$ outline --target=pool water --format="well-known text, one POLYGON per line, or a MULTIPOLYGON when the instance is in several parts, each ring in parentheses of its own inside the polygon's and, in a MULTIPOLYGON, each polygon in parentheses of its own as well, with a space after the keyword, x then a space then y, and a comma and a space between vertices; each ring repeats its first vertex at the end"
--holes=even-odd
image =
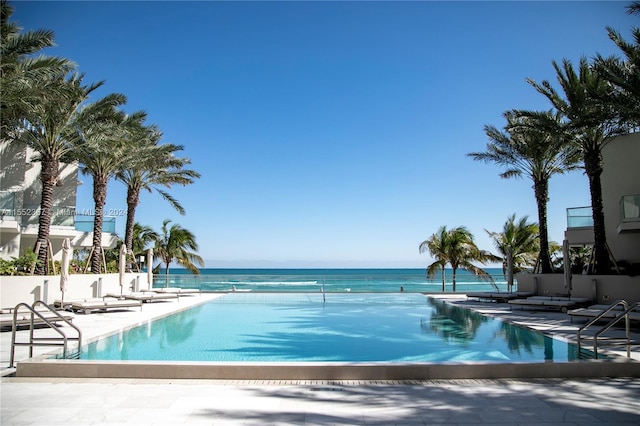
POLYGON ((95 342, 83 348, 81 358, 96 360, 141 360, 247 362, 424 362, 564 362, 578 360, 578 352, 575 346, 530 330, 481 315, 420 294, 398 293, 378 294, 290 293, 232 293, 195 307, 95 342))

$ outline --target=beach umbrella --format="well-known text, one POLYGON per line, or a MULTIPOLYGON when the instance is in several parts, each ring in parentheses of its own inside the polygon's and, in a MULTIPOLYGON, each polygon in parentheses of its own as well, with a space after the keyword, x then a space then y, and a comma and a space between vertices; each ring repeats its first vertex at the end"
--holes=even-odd
POLYGON ((562 248, 563 256, 564 281, 564 285, 567 292, 570 296, 572 289, 572 283, 571 264, 571 260, 569 252, 569 244, 568 240, 564 240, 562 248))
POLYGON ((120 248, 119 255, 119 284, 121 288, 121 295, 123 294, 123 290, 125 277, 126 259, 126 254, 127 250, 125 244, 122 244, 120 248))
POLYGON ((66 290, 69 278, 68 273, 70 262, 72 250, 70 244, 69 238, 64 238, 62 245, 62 257, 61 261, 60 282, 60 290, 62 294, 62 300, 64 300, 64 294, 66 290))
POLYGON ((151 247, 147 252, 147 271, 148 289, 151 290, 153 282, 153 250, 151 247))

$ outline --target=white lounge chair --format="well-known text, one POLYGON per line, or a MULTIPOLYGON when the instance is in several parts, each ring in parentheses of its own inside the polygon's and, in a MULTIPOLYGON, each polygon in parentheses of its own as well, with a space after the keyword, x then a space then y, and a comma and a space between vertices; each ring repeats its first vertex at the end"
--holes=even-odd
MULTIPOLYGON (((35 309, 41 317, 37 315, 32 316, 34 325, 42 325, 46 324, 46 320, 53 324, 57 324, 64 321, 63 318, 68 321, 73 321, 75 316, 71 313, 67 312, 58 312, 59 316, 47 309, 35 309)), ((13 324, 14 316, 13 308, 0 310, 0 328, 4 329, 7 328, 11 328, 13 324)), ((31 313, 26 310, 24 311, 19 311, 16 317, 16 323, 17 327, 21 327, 29 325, 31 322, 31 313)))
POLYGON ((505 302, 509 300, 524 298, 531 296, 535 293, 529 292, 503 292, 497 291, 495 292, 470 292, 466 294, 467 298, 475 298, 480 300, 484 300, 500 302, 505 302))
POLYGON ((153 288, 149 291, 161 294, 177 294, 178 296, 191 295, 200 294, 200 290, 196 289, 189 289, 174 287, 164 287, 160 288, 153 288))
MULTIPOLYGON (((571 322, 573 322, 574 317, 593 318, 600 315, 610 307, 609 305, 592 305, 587 308, 580 308, 569 310, 566 313, 571 316, 571 322)), ((621 305, 614 308, 602 316, 603 320, 609 320, 620 315, 625 309, 621 305)), ((640 311, 634 310, 629 313, 629 319, 633 321, 640 321, 640 311)))
POLYGON ((508 300, 509 305, 520 305, 522 310, 526 306, 537 308, 550 309, 559 309, 563 312, 567 312, 568 308, 576 307, 580 305, 584 305, 589 303, 592 299, 581 297, 569 297, 547 296, 534 296, 524 299, 508 300))
POLYGON ((75 312, 81 312, 87 314, 91 313, 95 311, 106 312, 109 310, 120 309, 124 309, 132 307, 139 307, 142 309, 142 301, 127 300, 123 300, 106 296, 103 298, 93 298, 64 300, 55 300, 54 305, 63 309, 71 310, 75 312))
POLYGON ((112 294, 108 294, 107 296, 116 298, 120 299, 140 301, 141 302, 148 303, 156 301, 164 301, 172 299, 179 299, 179 295, 171 293, 162 294, 154 292, 143 291, 141 292, 136 292, 120 295, 112 294))

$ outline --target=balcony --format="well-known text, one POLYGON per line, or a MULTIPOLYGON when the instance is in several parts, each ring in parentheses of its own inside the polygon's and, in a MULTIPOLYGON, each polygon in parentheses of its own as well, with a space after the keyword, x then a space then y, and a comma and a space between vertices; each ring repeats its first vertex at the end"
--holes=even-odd
POLYGON ((592 210, 590 206, 585 207, 581 207, 567 208, 567 229, 580 228, 593 228, 593 221, 592 210))
MULTIPOLYGON (((94 220, 94 215, 75 215, 75 230, 82 232, 93 232, 94 220)), ((102 232, 105 233, 114 234, 115 236, 116 230, 116 218, 113 216, 104 216, 103 219, 102 232)))
POLYGON ((565 239, 572 245, 582 245, 593 244, 594 240, 592 210, 590 206, 585 207, 579 207, 567 208, 567 229, 565 232, 565 239))
POLYGON ((16 192, 0 191, 0 214, 3 218, 8 217, 15 217, 16 192))
POLYGON ((14 234, 19 233, 19 226, 17 221, 15 208, 16 202, 16 192, 0 191, 0 228, 2 232, 14 234))
MULTIPOLYGON (((51 226, 74 227, 75 208, 74 206, 53 206, 51 214, 51 226)), ((23 205, 23 207, 16 210, 16 215, 21 218, 21 225, 24 227, 38 225, 41 211, 39 205, 23 205)))
POLYGON ((617 233, 627 232, 640 231, 640 194, 634 194, 632 195, 624 195, 620 201, 620 222, 617 228, 617 233))

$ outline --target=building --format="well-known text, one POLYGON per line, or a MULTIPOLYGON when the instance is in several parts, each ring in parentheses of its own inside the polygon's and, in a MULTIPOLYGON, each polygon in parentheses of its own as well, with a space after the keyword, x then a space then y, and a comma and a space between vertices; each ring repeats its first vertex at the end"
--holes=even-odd
MULTIPOLYGON (((605 219, 605 227, 607 242, 613 258, 617 263, 628 266, 640 263, 640 133, 634 133, 614 138, 603 147, 602 152, 604 165, 601 180, 603 196, 603 207, 605 219)), ((591 206, 586 207, 573 207, 567 209, 567 229, 565 233, 565 239, 572 245, 593 245, 594 239, 591 206)))
MULTIPOLYGON (((607 244, 611 255, 618 266, 619 274, 615 269, 611 275, 573 274, 540 274, 522 273, 517 275, 518 290, 534 292, 539 295, 549 295, 568 294, 578 297, 586 297, 598 304, 609 304, 621 299, 631 303, 640 302, 640 133, 634 133, 613 138, 602 147, 603 169, 601 180, 607 244)), ((569 246, 592 246, 594 242, 593 223, 591 206, 585 207, 571 207, 567 209, 567 228, 565 232, 565 239, 569 246)))
MULTIPOLYGON (((0 145, 0 258, 8 260, 21 255, 29 248, 34 248, 38 232, 39 209, 41 200, 40 163, 31 161, 34 152, 21 143, 2 141, 0 145)), ((59 259, 63 239, 69 238, 73 249, 91 248, 92 244, 93 216, 77 212, 76 207, 77 186, 79 185, 77 164, 61 164, 59 184, 54 188, 54 198, 50 236, 53 258, 59 259)), ((114 247, 116 243, 115 224, 115 217, 104 217, 102 243, 103 247, 114 247)))

